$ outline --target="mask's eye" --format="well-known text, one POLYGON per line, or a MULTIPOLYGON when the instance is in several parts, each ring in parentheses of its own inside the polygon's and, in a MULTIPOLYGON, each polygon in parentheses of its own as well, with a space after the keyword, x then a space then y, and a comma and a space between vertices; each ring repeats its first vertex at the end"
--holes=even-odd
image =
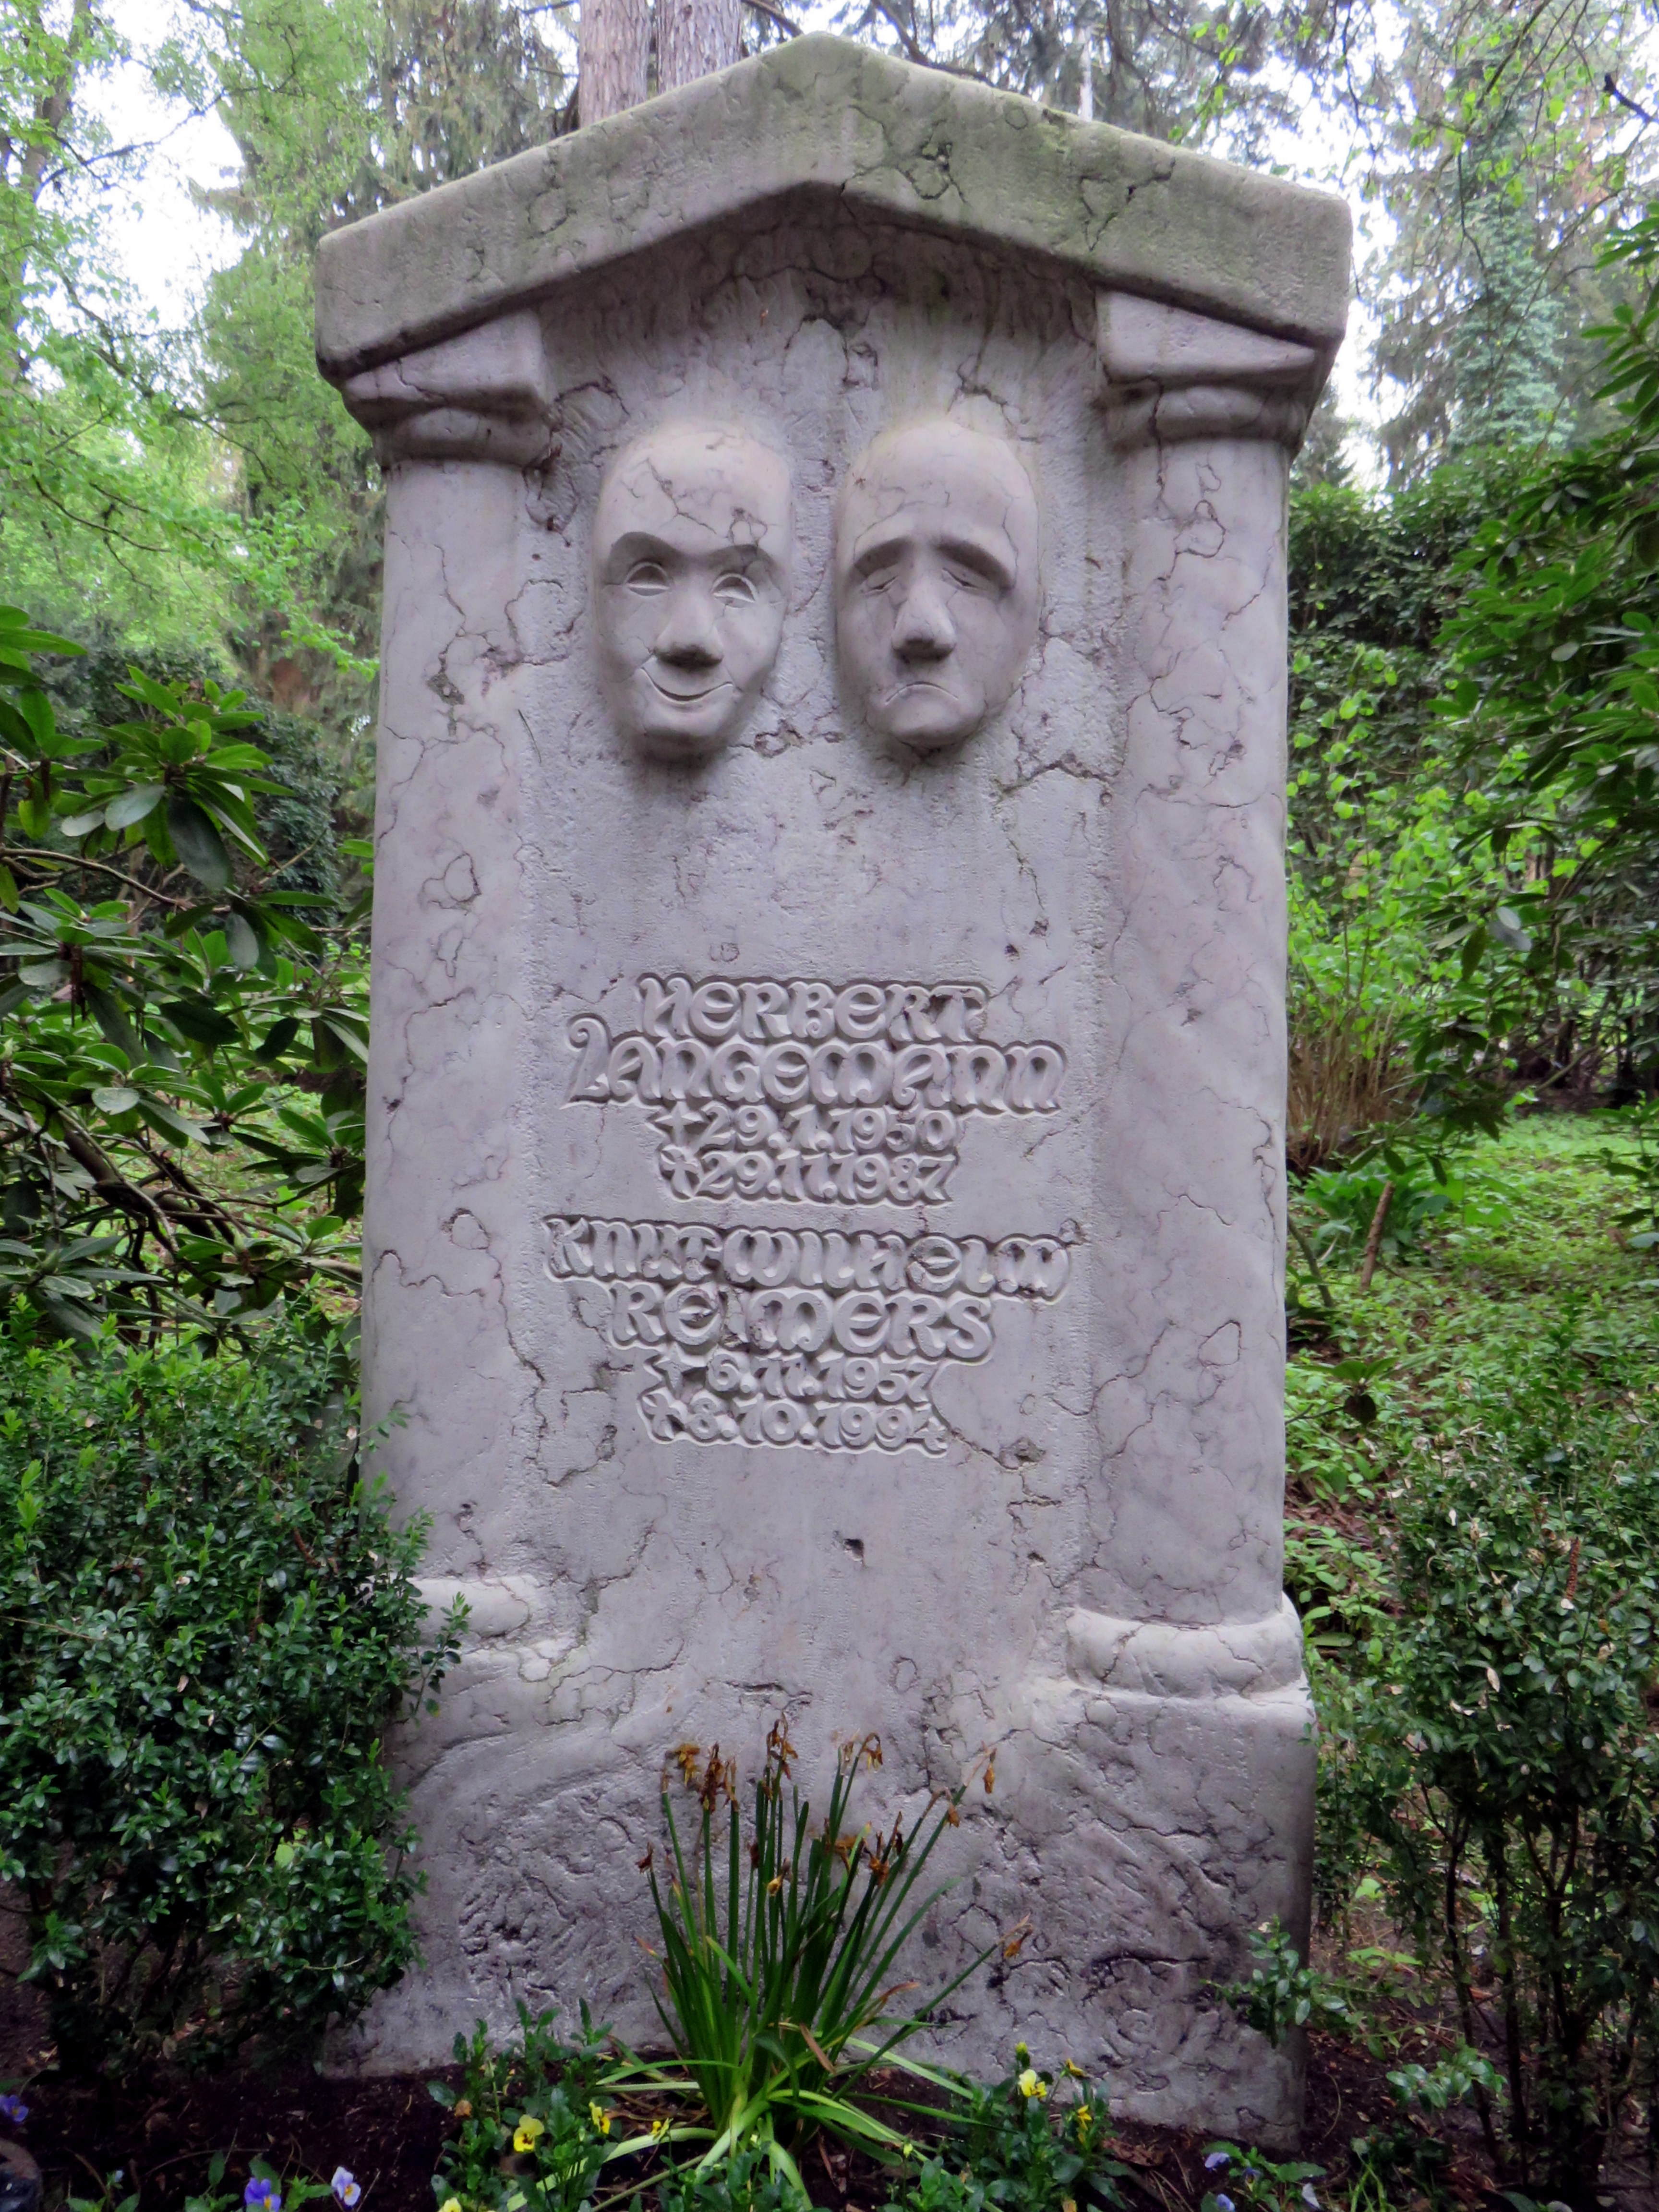
POLYGON ((715 596, 726 605, 732 606, 747 606, 756 604, 758 595, 752 580, 743 570, 731 570, 718 576, 714 586, 715 596))
POLYGON ((1015 574, 990 550, 971 544, 947 543, 939 548, 942 568, 948 580, 958 589, 992 598, 1003 597, 1014 587, 1015 574))
POLYGON ((866 595, 880 595, 890 590, 898 580, 900 564, 896 559, 890 558, 873 562, 858 570, 858 587, 866 595))
POLYGON ((635 563, 627 573, 623 580, 626 587, 637 592, 647 594, 660 593, 668 588, 669 580, 665 570, 659 562, 645 558, 635 563))

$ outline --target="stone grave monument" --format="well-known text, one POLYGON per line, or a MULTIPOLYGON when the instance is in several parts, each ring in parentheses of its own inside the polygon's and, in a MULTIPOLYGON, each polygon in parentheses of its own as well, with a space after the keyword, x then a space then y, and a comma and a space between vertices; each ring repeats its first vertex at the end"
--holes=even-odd
POLYGON ((403 1507, 431 1516, 430 1595, 471 1606, 464 1663, 402 1750, 422 1841, 424 1970, 386 1997, 357 2035, 358 2066, 426 2063, 477 2016, 583 1998, 626 2034, 650 2035, 642 1853, 672 1747, 717 1741, 753 1772, 769 1720, 787 1706, 803 1753, 878 1729, 887 1753, 872 1810, 995 1765, 957 1832, 921 1968, 931 1975, 1029 1914, 1025 1948, 960 1993, 936 2043, 951 2063, 1001 2071, 1016 2040, 1105 2073, 1119 2112, 1264 2136, 1296 2126, 1299 2057, 1243 2030, 1212 1992, 1268 1915, 1306 1929, 1315 1761, 1297 1622, 1281 1593, 1285 469, 1341 337, 1349 292, 1347 213, 1332 199, 813 35, 334 234, 319 261, 319 359, 374 440, 387 479, 366 1263, 366 1403, 403 1507))

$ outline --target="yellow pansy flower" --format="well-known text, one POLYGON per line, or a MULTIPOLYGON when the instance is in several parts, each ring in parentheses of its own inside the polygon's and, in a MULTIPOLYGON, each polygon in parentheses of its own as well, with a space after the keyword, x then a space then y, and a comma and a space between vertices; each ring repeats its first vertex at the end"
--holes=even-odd
POLYGON ((440 2209, 440 2212, 462 2212, 459 2199, 452 2196, 440 2209))
POLYGON ((513 2137, 514 2151, 523 2153, 533 2150, 538 2140, 545 2131, 544 2123, 539 2119, 526 2114, 520 2120, 513 2137))
POLYGON ((611 2130, 611 2115, 596 2102, 590 2102, 590 2117, 592 2126, 602 2136, 608 2136, 611 2130))
POLYGON ((1027 2100, 1045 2100, 1048 2094, 1048 2087, 1034 2069, 1028 2066, 1018 2075, 1017 2085, 1021 2094, 1027 2100))

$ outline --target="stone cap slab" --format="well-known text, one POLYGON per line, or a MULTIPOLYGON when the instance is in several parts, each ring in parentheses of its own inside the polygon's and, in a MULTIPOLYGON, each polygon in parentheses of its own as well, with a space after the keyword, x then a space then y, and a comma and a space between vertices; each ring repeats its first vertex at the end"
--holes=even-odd
POLYGON ((622 257, 792 194, 821 192, 873 217, 1048 258, 1102 284, 1330 353, 1342 337, 1350 296, 1350 214, 1341 199, 1033 103, 828 34, 811 34, 328 235, 317 262, 317 353, 322 372, 336 383, 544 298, 563 283, 622 257))

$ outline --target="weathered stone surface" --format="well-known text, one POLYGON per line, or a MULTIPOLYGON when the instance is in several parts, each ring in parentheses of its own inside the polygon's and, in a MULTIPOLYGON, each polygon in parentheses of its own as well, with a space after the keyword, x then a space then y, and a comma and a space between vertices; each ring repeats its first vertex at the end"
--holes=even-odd
MULTIPOLYGON (((1119 2109, 1269 2136, 1294 2126, 1298 2072, 1212 2002, 1255 1922, 1306 1920, 1313 1759, 1297 1626, 1282 1600, 1284 477, 1346 304, 1340 217, 1304 193, 1062 121, 811 40, 602 128, 640 134, 630 252, 614 206, 573 209, 611 157, 570 142, 562 243, 532 266, 523 162, 341 235, 330 250, 325 346, 390 466, 376 890, 365 1355, 369 1418, 403 1412, 383 1450, 405 1505, 431 1514, 433 1597, 469 1596, 474 1627, 441 1712, 404 1742, 428 1874, 425 1974, 390 1994, 353 2046, 367 2066, 434 2059, 472 2017, 584 1997, 630 2036, 653 2031, 637 1950, 660 1762, 686 1738, 757 1759, 768 1719, 787 1703, 801 1747, 878 1729, 888 1800, 952 1783, 994 1753, 997 1783, 947 1842, 957 1887, 927 1929, 927 1972, 1030 1914, 1032 1940, 939 2027, 947 2057, 1000 2065, 1015 2038, 1109 2073, 1119 2109), (719 433, 787 461, 787 599, 769 672, 698 758, 655 759, 606 670, 594 563, 618 469, 719 433), (869 575, 902 597, 918 576, 955 640, 982 643, 941 512, 973 523, 1004 607, 1030 575, 1021 487, 1030 487, 1040 592, 973 702, 916 719, 867 711, 875 660, 849 641, 848 591, 876 521, 902 523, 869 575), (813 88, 866 81, 884 116, 952 118, 945 203, 749 189, 741 177, 844 173, 872 100, 816 111, 813 88), (1172 273, 1091 261, 1072 151, 1157 167, 1172 273), (984 484, 1002 485, 1005 553, 979 507, 984 484), (1279 243, 1305 249, 1294 314, 1279 243), (694 195, 695 179, 725 179, 720 221, 694 195)), ((722 543, 769 528, 720 508, 722 543)), ((674 635, 631 629, 672 666, 674 635)))

